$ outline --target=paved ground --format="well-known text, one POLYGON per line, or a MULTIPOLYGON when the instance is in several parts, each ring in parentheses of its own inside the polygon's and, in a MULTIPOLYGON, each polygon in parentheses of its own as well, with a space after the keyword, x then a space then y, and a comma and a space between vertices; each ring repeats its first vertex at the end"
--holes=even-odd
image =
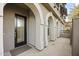
POLYGON ((43 50, 41 51, 39 51, 34 48, 28 50, 18 55, 19 56, 71 56, 71 51, 70 40, 67 38, 59 38, 54 42, 49 42, 49 46, 43 50))

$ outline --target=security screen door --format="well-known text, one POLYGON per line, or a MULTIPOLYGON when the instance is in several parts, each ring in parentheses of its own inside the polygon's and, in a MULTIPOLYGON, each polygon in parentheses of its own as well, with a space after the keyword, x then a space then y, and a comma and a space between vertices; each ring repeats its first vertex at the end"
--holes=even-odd
POLYGON ((15 33, 15 47, 21 46, 26 44, 26 17, 21 15, 15 14, 16 23, 15 21, 16 24, 15 33))

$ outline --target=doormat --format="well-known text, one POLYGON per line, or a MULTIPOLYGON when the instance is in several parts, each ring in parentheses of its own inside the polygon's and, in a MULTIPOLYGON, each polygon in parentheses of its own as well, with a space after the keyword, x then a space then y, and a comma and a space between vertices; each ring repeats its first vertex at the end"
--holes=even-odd
POLYGON ((10 51, 10 52, 12 56, 15 56, 24 52, 32 48, 30 47, 26 45, 27 46, 23 46, 10 51))

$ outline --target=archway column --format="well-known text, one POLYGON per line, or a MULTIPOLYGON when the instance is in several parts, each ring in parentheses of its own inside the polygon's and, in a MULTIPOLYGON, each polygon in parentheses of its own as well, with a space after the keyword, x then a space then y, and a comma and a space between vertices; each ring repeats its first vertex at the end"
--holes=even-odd
POLYGON ((44 24, 40 24, 40 48, 41 50, 44 49, 44 24))
POLYGON ((47 47, 48 45, 48 24, 45 24, 44 27, 44 38, 45 36, 44 40, 45 39, 44 43, 44 47, 47 47))
POLYGON ((37 35, 37 37, 36 37, 36 46, 40 50, 44 49, 44 19, 43 19, 43 13, 39 4, 37 3, 34 4, 38 10, 39 12, 40 18, 36 17, 37 18, 37 20, 36 20, 38 24, 38 26, 37 26, 37 24, 36 24, 36 27, 39 27, 37 28, 37 34, 39 34, 39 35, 37 35), (40 19, 38 20, 38 19, 40 19), (40 21, 39 21, 40 20, 40 21))
POLYGON ((54 35, 53 33, 53 39, 51 40, 55 41, 57 38, 57 22, 56 24, 57 20, 54 16, 53 18, 54 19, 53 22, 54 26, 53 27, 53 31, 54 35))
MULTIPOLYGON (((45 24, 44 22, 45 34, 45 47, 49 46, 48 45, 48 18, 51 17, 52 17, 52 21, 53 21, 53 17, 52 12, 49 12, 46 17, 45 24)), ((54 22, 52 22, 53 24, 52 28, 52 32, 53 32, 51 36, 52 36, 52 39, 50 40, 55 39, 54 36, 54 29, 53 25, 54 27, 54 22)))

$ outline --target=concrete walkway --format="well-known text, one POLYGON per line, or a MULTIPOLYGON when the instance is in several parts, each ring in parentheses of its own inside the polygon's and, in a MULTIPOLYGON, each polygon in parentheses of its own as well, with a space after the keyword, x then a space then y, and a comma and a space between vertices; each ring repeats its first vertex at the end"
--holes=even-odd
POLYGON ((18 55, 19 56, 71 56, 71 51, 70 40, 67 38, 58 38, 55 42, 51 42, 53 41, 49 42, 49 46, 48 47, 41 51, 39 51, 34 48, 28 50, 18 55))

